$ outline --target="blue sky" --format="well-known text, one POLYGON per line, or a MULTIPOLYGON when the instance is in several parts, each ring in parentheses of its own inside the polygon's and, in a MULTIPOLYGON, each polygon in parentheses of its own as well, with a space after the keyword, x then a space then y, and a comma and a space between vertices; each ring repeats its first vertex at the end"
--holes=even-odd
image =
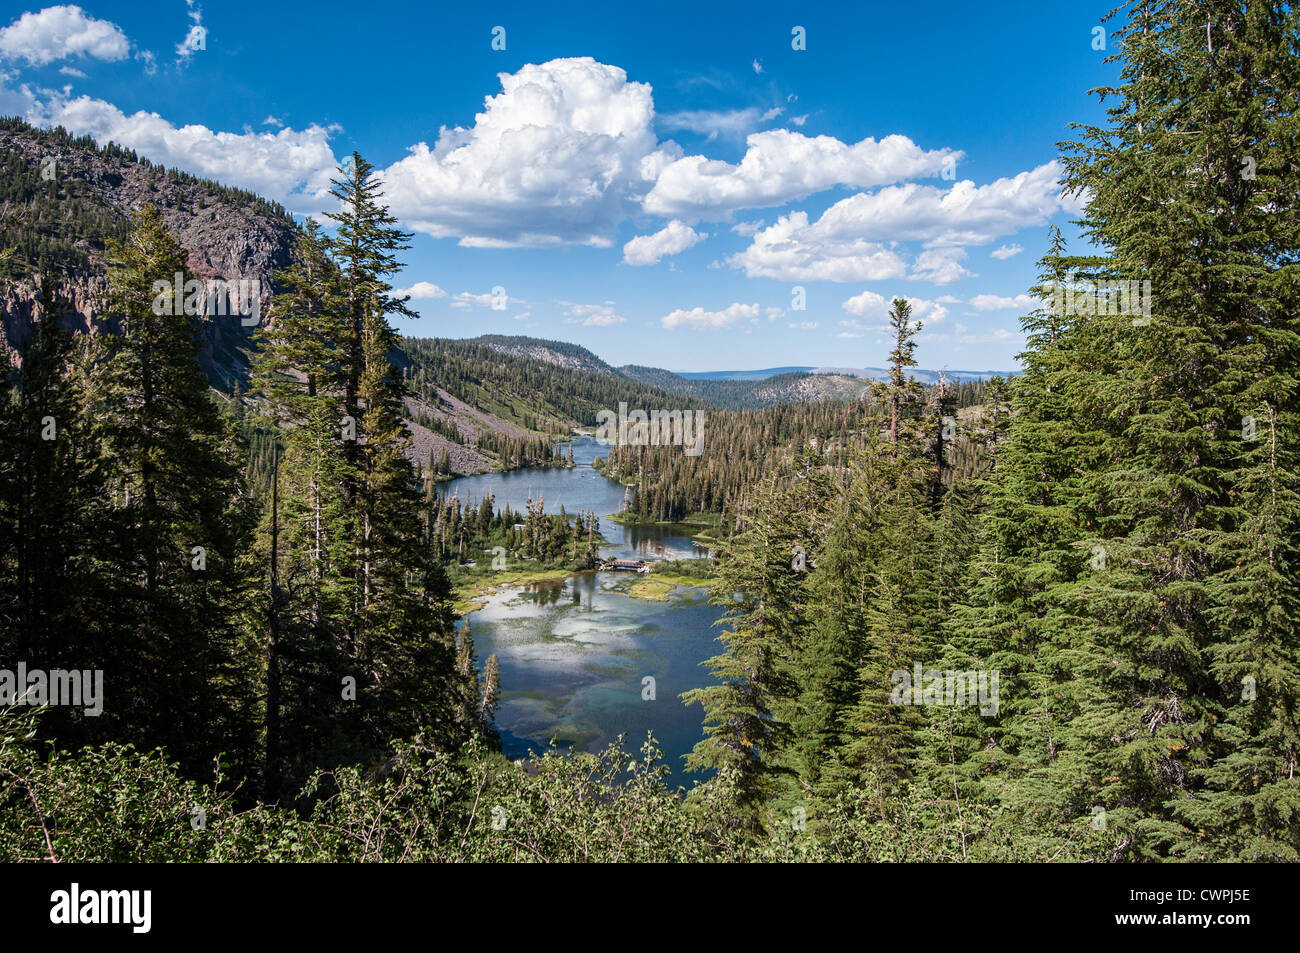
POLYGON ((574 341, 610 361, 691 371, 791 365, 880 366, 889 347, 880 331, 889 298, 906 295, 924 323, 917 358, 925 368, 1010 369, 1023 343, 1018 320, 1051 222, 1073 235, 1078 200, 1059 194, 1056 146, 1072 121, 1099 122, 1103 110, 1087 91, 1116 77, 1094 32, 1108 3, 896 4, 744 4, 724 9, 697 3, 644 7, 513 4, 194 3, 157 2, 8 7, 0 16, 0 112, 126 144, 152 159, 263 193, 302 215, 323 212, 330 169, 355 149, 380 169, 394 210, 416 235, 397 286, 412 290, 420 320, 400 323, 402 333, 457 337, 503 332, 574 341))

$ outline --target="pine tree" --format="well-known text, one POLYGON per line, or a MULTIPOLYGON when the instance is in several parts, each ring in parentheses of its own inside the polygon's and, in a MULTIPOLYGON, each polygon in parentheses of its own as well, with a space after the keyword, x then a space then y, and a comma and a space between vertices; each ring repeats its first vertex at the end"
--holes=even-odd
POLYGON ((482 694, 478 714, 479 729, 490 746, 499 747, 500 738, 494 723, 495 716, 500 700, 500 673, 498 656, 494 653, 489 655, 485 661, 482 683, 482 694))
POLYGON ((477 726, 482 698, 482 694, 477 667, 477 660, 469 620, 465 619, 456 634, 456 668, 459 693, 457 701, 455 717, 462 725, 477 726))
POLYGON ((1272 487, 1294 486, 1294 441, 1276 440, 1277 453, 1243 437, 1243 418, 1254 416, 1285 436, 1295 413, 1296 300, 1287 271, 1297 244, 1294 100, 1296 13, 1239 9, 1183 0, 1134 3, 1119 33, 1124 61, 1108 127, 1083 129, 1067 150, 1067 189, 1087 189, 1086 228, 1102 254, 1065 258, 1056 244, 1048 261, 1057 306, 1026 323, 1031 338, 1010 441, 999 459, 981 601, 984 624, 973 626, 972 654, 992 653, 1010 700, 998 731, 997 760, 1012 773, 1011 800, 1027 828, 1055 828, 1058 845, 1092 805, 1106 810, 1113 858, 1204 857, 1222 850, 1249 857, 1294 857, 1297 841, 1291 796, 1296 678, 1290 586, 1281 582, 1294 564, 1283 540, 1293 538, 1291 502, 1272 487), (1117 281, 1151 281, 1155 308, 1116 314, 1095 287, 1117 281), (1240 680, 1257 667, 1268 681, 1267 701, 1244 699, 1240 680))
POLYGON ((915 355, 916 348, 915 335, 923 329, 922 321, 911 321, 912 307, 906 299, 896 298, 892 301, 889 313, 889 324, 894 336, 894 345, 889 355, 890 373, 888 385, 874 389, 887 400, 889 409, 889 433, 891 443, 898 443, 900 415, 907 405, 917 399, 922 391, 921 385, 906 374, 908 368, 917 366, 915 355))
MULTIPOLYGON (((8 478, 4 495, 7 511, 2 530, 7 539, 1 550, 10 553, 0 591, 0 617, 5 618, 3 658, 24 661, 33 669, 93 668, 99 649, 84 637, 84 619, 96 617, 103 606, 104 580, 93 555, 100 529, 98 488, 105 475, 94 441, 88 438, 72 336, 61 327, 60 302, 55 289, 43 280, 38 289, 40 315, 22 349, 23 359, 17 378, 11 417, 4 421, 8 478)), ((92 721, 86 721, 78 708, 54 707, 40 723, 41 730, 69 744, 93 740, 92 721)))
POLYGON ((397 340, 387 316, 406 310, 384 278, 400 267, 394 256, 405 239, 382 204, 372 168, 357 155, 335 183, 337 235, 327 239, 310 227, 297 242, 296 263, 279 277, 286 290, 273 307, 274 320, 260 335, 264 353, 258 365, 258 388, 267 399, 268 416, 287 441, 278 514, 269 514, 265 526, 278 518, 285 527, 278 540, 279 576, 299 579, 281 625, 283 652, 290 665, 283 690, 286 736, 301 738, 299 773, 332 758, 369 758, 394 738, 424 733, 426 744, 454 744, 476 726, 457 714, 456 700, 466 689, 457 676, 449 581, 429 544, 429 501, 421 498, 418 474, 405 455, 409 440, 404 421, 405 377, 394 363, 397 340), (344 695, 340 686, 355 683, 355 696, 344 695))
POLYGON ((351 616, 359 588, 353 571, 357 520, 346 489, 353 472, 348 456, 350 434, 344 397, 349 358, 341 276, 318 229, 309 223, 295 241, 293 262, 274 276, 277 292, 265 325, 254 336, 260 348, 254 364, 254 390, 261 398, 262 425, 285 445, 277 460, 275 492, 263 514, 257 551, 267 577, 268 598, 264 606, 268 644, 267 724, 266 747, 268 797, 294 790, 313 768, 353 755, 362 743, 346 716, 348 703, 341 697, 344 678, 357 676, 349 660, 351 616))
POLYGON ((15 477, 5 500, 13 507, 12 528, 13 561, 9 610, 10 624, 4 630, 14 638, 11 657, 24 658, 49 651, 51 613, 59 612, 54 574, 62 569, 63 559, 73 554, 67 547, 75 541, 77 507, 67 508, 68 492, 78 487, 68 461, 78 420, 75 385, 69 376, 72 340, 59 326, 53 294, 47 282, 43 282, 39 290, 40 315, 22 349, 24 358, 17 376, 13 417, 5 431, 15 444, 7 459, 15 477))
POLYGON ((864 456, 855 486, 866 518, 861 545, 870 550, 859 570, 860 608, 855 623, 859 630, 855 654, 845 659, 853 668, 850 705, 840 715, 842 728, 827 788, 832 791, 845 782, 860 783, 868 776, 887 785, 911 774, 918 734, 925 718, 910 704, 910 695, 900 700, 898 672, 911 674, 916 663, 931 669, 938 657, 935 635, 936 585, 932 567, 936 556, 932 543, 931 520, 923 495, 928 475, 919 434, 912 434, 904 447, 881 447, 873 433, 864 456))
MULTIPOLYGON (((1070 832, 1064 823, 1086 816, 1098 797, 1074 784, 1073 752, 1064 726, 1087 708, 1086 687, 1074 673, 1081 633, 1089 625, 1086 601, 1078 595, 1057 599, 1081 580, 1086 585, 1094 557, 1073 506, 1088 494, 1081 474, 1098 464, 1096 420, 1104 411, 1080 399, 1081 367, 1100 366, 1086 316, 1044 306, 1022 320, 1029 347, 1020 357, 1025 372, 1015 379, 1012 413, 1001 418, 999 388, 989 397, 990 441, 1010 422, 1009 438, 994 449, 992 479, 981 485, 988 498, 978 533, 979 549, 963 586, 963 603, 953 607, 946 631, 953 668, 998 671, 1002 698, 996 720, 968 720, 966 745, 974 753, 966 772, 982 776, 986 795, 1015 811, 1031 856, 1053 856, 1070 832)), ((1035 292, 1044 299, 1066 282, 1065 241, 1054 229, 1035 292)))
POLYGON ((1101 738, 1129 739, 1087 760, 1089 772, 1109 798, 1141 805, 1148 817, 1135 826, 1134 856, 1198 854, 1213 810, 1239 820, 1238 841, 1251 856, 1294 857, 1300 842, 1289 808, 1277 814, 1259 789, 1293 776, 1295 725, 1294 603, 1285 595, 1261 606, 1259 599, 1290 588, 1267 578, 1291 562, 1287 553, 1265 572, 1259 564, 1259 510, 1272 511, 1274 539, 1294 538, 1291 508, 1272 506, 1267 484, 1295 486, 1295 443, 1282 436, 1276 456, 1243 437, 1243 419, 1257 412, 1286 436, 1296 420, 1297 292, 1288 276, 1300 238, 1295 206, 1300 173, 1295 164, 1300 73, 1294 60, 1298 13, 1186 1, 1137 4, 1122 28, 1124 65, 1107 128, 1083 130, 1067 161, 1069 187, 1090 189, 1087 224, 1118 276, 1151 280, 1156 304, 1150 323, 1097 319, 1118 373, 1102 385, 1115 402, 1105 450, 1111 460, 1100 495, 1111 519, 1104 545, 1119 565, 1092 589, 1094 664, 1085 668, 1108 692, 1082 725, 1085 743, 1101 738), (1250 658, 1265 664, 1268 702, 1248 701, 1222 677, 1250 658), (1222 766, 1244 744, 1260 775, 1222 766), (1256 565, 1257 587, 1242 587, 1242 564, 1256 565))
POLYGON ((104 651, 105 685, 118 685, 103 727, 116 727, 142 745, 162 744, 186 761, 215 754, 218 747, 252 755, 246 693, 250 684, 249 660, 234 623, 242 573, 240 556, 250 517, 237 466, 238 442, 221 421, 198 361, 198 283, 190 284, 185 251, 165 228, 156 210, 148 205, 135 215, 128 240, 111 246, 110 305, 121 332, 98 339, 90 373, 87 414, 103 453, 108 477, 104 487, 112 518, 99 552, 112 583, 113 612, 89 622, 104 651))
POLYGON ((796 693, 796 684, 791 671, 791 654, 801 613, 801 580, 790 563, 798 535, 773 479, 764 489, 748 527, 723 545, 711 601, 726 608, 722 619, 724 652, 706 662, 720 684, 687 691, 681 696, 687 704, 700 704, 705 713, 705 736, 686 759, 688 768, 727 769, 735 784, 733 798, 741 820, 751 827, 757 825, 759 808, 777 789, 777 781, 791 772, 781 761, 792 739, 787 710, 796 693))

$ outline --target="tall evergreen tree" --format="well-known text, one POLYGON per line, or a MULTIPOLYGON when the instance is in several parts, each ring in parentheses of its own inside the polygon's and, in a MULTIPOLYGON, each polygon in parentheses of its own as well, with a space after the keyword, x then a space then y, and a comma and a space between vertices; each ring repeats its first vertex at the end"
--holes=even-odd
POLYGON ((309 223, 295 243, 294 262, 274 276, 278 291, 265 324, 255 335, 260 348, 254 364, 255 393, 261 398, 265 426, 286 448, 277 460, 275 491, 259 531, 259 555, 266 568, 268 598, 263 605, 267 637, 266 783, 269 796, 278 796, 282 782, 292 790, 311 769, 355 753, 358 740, 345 724, 344 678, 356 676, 348 660, 349 615, 357 600, 353 568, 357 522, 345 492, 350 475, 344 395, 349 368, 341 276, 328 254, 323 234, 309 223))
POLYGON ((426 742, 451 744, 477 728, 476 720, 457 715, 456 699, 465 689, 457 676, 449 582, 436 556, 427 545, 418 474, 405 455, 409 438, 404 421, 405 385, 389 315, 407 311, 384 278, 401 267, 394 254, 407 245, 383 204, 372 167, 356 155, 335 182, 337 234, 327 239, 310 227, 299 240, 295 264, 278 276, 285 290, 273 309, 274 320, 260 334, 265 352, 258 366, 259 392, 267 398, 267 413, 287 442, 280 496, 279 576, 302 581, 287 588, 290 602, 279 615, 282 654, 291 665, 281 694, 286 708, 284 732, 309 742, 297 750, 312 752, 295 770, 339 758, 368 758, 393 739, 427 731, 426 742))
POLYGON ((682 697, 687 704, 700 704, 705 713, 705 736, 687 759, 688 768, 727 769, 734 780, 734 799, 741 821, 756 827, 761 804, 778 789, 776 782, 791 771, 781 760, 792 738, 786 707, 795 695, 795 681, 791 671, 791 654, 801 613, 801 581, 792 564, 792 554, 799 536, 774 480, 763 488, 748 526, 724 545, 711 600, 725 609, 722 619, 724 652, 706 662, 720 683, 686 692, 682 697))
POLYGON ((92 360, 86 414, 102 449, 108 477, 103 488, 111 522, 97 552, 112 583, 113 612, 88 622, 103 651, 107 699, 103 726, 114 726, 143 745, 162 744, 184 759, 207 759, 222 749, 252 755, 247 697, 251 681, 246 652, 235 623, 240 591, 240 553, 250 520, 237 464, 238 443, 221 420, 198 361, 198 282, 191 283, 184 250, 165 228, 156 210, 148 205, 135 215, 128 240, 111 246, 110 307, 120 332, 99 338, 92 360))
POLYGON ((1296 484, 1290 424, 1295 410, 1296 304, 1289 274, 1297 248, 1294 102, 1297 97, 1296 14, 1185 0, 1133 3, 1119 32, 1124 63, 1107 127, 1082 129, 1068 149, 1066 188, 1087 191, 1086 228, 1102 254, 1067 259, 1057 241, 1047 262, 1055 305, 1027 321, 1030 343, 1010 441, 998 461, 983 579, 978 581, 984 623, 972 626, 972 654, 990 654, 1004 674, 1005 707, 995 757, 1013 772, 1001 782, 1029 827, 1069 824, 1095 807, 1105 810, 1114 858, 1202 857, 1208 833, 1249 857, 1287 858, 1296 852, 1292 778, 1296 676, 1289 575, 1294 565, 1288 546, 1267 543, 1293 537, 1291 500, 1272 488, 1296 484), (1107 304, 1106 284, 1151 281, 1154 306, 1147 315, 1131 285, 1127 313, 1107 304), (1277 441, 1244 439, 1243 419, 1253 416, 1277 441), (1241 681, 1248 675, 1268 687, 1245 702, 1241 681))
POLYGON ((900 415, 907 405, 920 397, 922 388, 914 379, 907 376, 907 369, 917 366, 915 355, 916 348, 915 335, 924 328, 921 321, 912 322, 912 307, 906 299, 896 298, 892 301, 889 313, 889 325, 893 333, 894 345, 889 355, 890 376, 886 386, 875 389, 886 398, 889 409, 889 433, 891 442, 898 443, 900 415))
MULTIPOLYGON (((99 487, 105 476, 95 442, 88 438, 81 383, 75 367, 76 350, 71 336, 61 325, 63 316, 57 290, 44 280, 38 288, 39 316, 22 350, 23 360, 16 382, 11 418, 5 422, 6 462, 10 476, 4 494, 7 511, 1 531, 7 539, 0 551, 11 555, 12 561, 0 556, 6 567, 0 599, 4 648, 0 656, 25 662, 34 669, 94 668, 98 648, 84 637, 84 619, 97 617, 103 608, 103 577, 93 555, 101 527, 99 487), (68 579, 78 579, 78 585, 69 588, 68 579)), ((40 727, 69 745, 97 737, 79 709, 58 706, 46 715, 40 727)))

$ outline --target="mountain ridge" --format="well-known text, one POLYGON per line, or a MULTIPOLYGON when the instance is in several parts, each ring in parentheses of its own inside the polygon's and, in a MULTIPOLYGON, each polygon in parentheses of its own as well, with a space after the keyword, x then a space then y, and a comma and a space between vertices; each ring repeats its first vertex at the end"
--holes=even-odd
MULTIPOLYGON (((859 368, 792 366, 743 371, 677 372, 653 366, 630 364, 614 367, 581 345, 529 337, 493 334, 463 340, 484 345, 500 352, 547 362, 557 366, 622 377, 650 386, 700 399, 726 409, 741 409, 804 400, 857 399, 870 393, 870 382, 887 380, 890 371, 885 368, 859 368)), ((937 383, 943 377, 954 383, 1015 376, 1013 371, 934 370, 915 368, 908 375, 927 385, 937 383)))
MULTIPOLYGON (((74 137, 60 128, 44 131, 17 119, 0 119, 0 249, 6 253, 1 264, 6 281, 0 284, 0 345, 20 361, 22 343, 31 329, 37 309, 34 275, 58 280, 64 310, 63 323, 76 334, 102 334, 111 319, 107 313, 107 242, 126 235, 130 214, 151 203, 188 254, 187 266, 195 278, 259 282, 264 314, 272 289, 274 271, 290 264, 297 225, 283 208, 254 194, 153 164, 110 142, 100 147, 90 136, 74 137)), ((200 319, 201 359, 210 378, 229 386, 247 377, 253 327, 243 325, 238 316, 200 319)))

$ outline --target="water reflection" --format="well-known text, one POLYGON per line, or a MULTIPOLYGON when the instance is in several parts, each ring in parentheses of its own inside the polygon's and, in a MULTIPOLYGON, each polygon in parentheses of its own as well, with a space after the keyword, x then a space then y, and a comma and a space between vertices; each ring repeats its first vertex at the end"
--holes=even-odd
POLYGON ((517 587, 498 593, 480 610, 468 616, 480 660, 495 652, 500 664, 502 696, 497 718, 506 755, 513 758, 546 749, 553 738, 562 750, 597 751, 623 732, 632 751, 638 749, 648 729, 654 731, 672 771, 669 784, 690 786, 698 776, 684 773, 681 760, 701 737, 702 711, 682 705, 679 694, 706 683, 707 673, 700 664, 718 652, 714 623, 722 613, 697 590, 683 590, 663 604, 632 598, 624 591, 633 577, 587 571, 560 582, 517 587), (643 698, 643 678, 655 678, 655 699, 643 698))
MULTIPOLYGON (((620 733, 626 734, 628 747, 636 752, 649 729, 654 731, 672 771, 668 783, 689 786, 701 776, 684 773, 681 760, 701 737, 702 711, 682 705, 679 694, 709 682, 701 663, 718 653, 716 621, 723 610, 710 604, 700 590, 681 589, 663 603, 629 597, 625 590, 640 577, 627 573, 582 572, 561 581, 540 582, 499 592, 481 609, 468 615, 480 662, 494 652, 500 661, 502 700, 496 717, 506 755, 513 758, 546 749, 552 739, 564 750, 597 751, 620 733), (644 676, 655 678, 655 700, 643 699, 644 676)), ((491 492, 497 503, 522 511, 528 499, 544 500, 546 512, 593 510, 600 518, 622 509, 625 488, 590 468, 593 457, 604 454, 604 445, 589 437, 577 437, 573 444, 576 467, 487 474, 453 480, 445 492, 458 492, 463 504, 491 492)), ((602 518, 601 529, 609 543, 601 549, 606 557, 674 559, 707 555, 707 550, 663 527, 624 527, 602 518)))
POLYGON ((561 506, 572 516, 583 510, 593 510, 601 520, 601 531, 607 541, 601 553, 608 558, 686 559, 708 557, 708 549, 664 527, 625 527, 604 517, 621 511, 626 488, 594 470, 590 463, 607 452, 606 445, 590 437, 575 436, 573 444, 575 467, 518 470, 506 473, 490 473, 454 479, 445 485, 444 493, 458 493, 463 505, 482 500, 490 491, 499 508, 505 504, 517 511, 523 512, 528 500, 542 500, 547 513, 558 513, 561 506))

